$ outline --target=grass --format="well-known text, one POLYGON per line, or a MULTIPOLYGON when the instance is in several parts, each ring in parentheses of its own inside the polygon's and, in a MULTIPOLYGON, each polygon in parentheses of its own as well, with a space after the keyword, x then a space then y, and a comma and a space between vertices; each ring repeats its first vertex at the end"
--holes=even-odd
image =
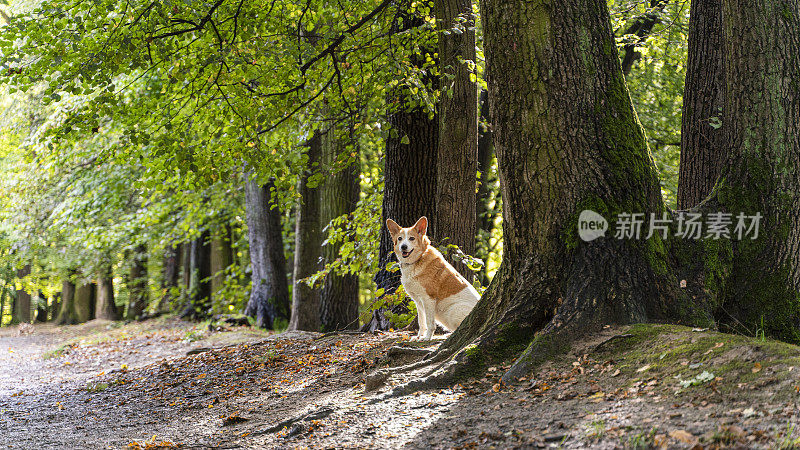
POLYGON ((627 442, 623 444, 625 448, 635 450, 643 450, 650 449, 655 447, 655 436, 658 428, 654 427, 648 432, 642 430, 635 434, 628 437, 627 442))
POLYGON ((65 355, 69 353, 73 348, 77 347, 77 343, 65 343, 56 348, 56 349, 45 352, 41 357, 46 360, 60 357, 65 355))
POLYGON ((796 449, 800 449, 800 436, 794 437, 795 425, 787 422, 787 428, 782 439, 778 444, 777 448, 783 450, 796 449))

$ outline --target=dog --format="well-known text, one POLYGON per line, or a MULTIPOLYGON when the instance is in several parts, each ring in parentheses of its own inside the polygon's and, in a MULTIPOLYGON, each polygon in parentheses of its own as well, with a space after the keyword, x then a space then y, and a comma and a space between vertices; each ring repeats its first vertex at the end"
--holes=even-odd
POLYGON ((386 224, 392 238, 394 250, 400 264, 402 285, 416 305, 419 328, 419 333, 411 340, 431 340, 435 329, 435 322, 439 323, 445 330, 452 331, 457 328, 479 300, 480 296, 474 287, 446 261, 441 253, 432 245, 427 235, 428 219, 423 216, 411 227, 404 229, 391 219, 387 219, 386 224))

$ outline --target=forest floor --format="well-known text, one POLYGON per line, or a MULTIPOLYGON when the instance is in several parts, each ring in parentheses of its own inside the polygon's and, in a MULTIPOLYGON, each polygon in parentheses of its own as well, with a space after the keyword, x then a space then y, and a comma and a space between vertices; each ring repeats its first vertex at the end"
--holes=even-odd
POLYGON ((229 327, 211 332, 208 327, 167 318, 127 324, 97 321, 75 326, 38 325, 0 329, 0 448, 50 449, 143 448, 532 448, 800 448, 800 347, 774 342, 676 326, 647 325, 607 328, 509 387, 497 382, 506 366, 490 366, 482 376, 451 387, 376 401, 392 388, 392 382, 377 391, 365 392, 364 377, 379 367, 406 362, 385 357, 390 347, 410 345, 407 333, 321 335, 317 333, 268 334, 243 327, 229 327))

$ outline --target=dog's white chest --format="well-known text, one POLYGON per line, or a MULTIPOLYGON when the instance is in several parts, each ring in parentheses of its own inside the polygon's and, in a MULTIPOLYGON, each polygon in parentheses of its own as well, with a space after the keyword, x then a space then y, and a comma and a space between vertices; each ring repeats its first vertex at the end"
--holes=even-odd
POLYGON ((406 266, 401 266, 401 282, 407 294, 413 298, 411 299, 421 299, 422 296, 427 294, 425 288, 418 280, 416 276, 417 275, 415 270, 414 265, 408 265, 406 266))

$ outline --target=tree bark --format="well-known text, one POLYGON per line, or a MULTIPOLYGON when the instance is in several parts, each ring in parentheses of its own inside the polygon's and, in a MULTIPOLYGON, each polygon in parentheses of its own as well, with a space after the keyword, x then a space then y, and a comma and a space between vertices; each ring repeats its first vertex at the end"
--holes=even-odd
MULTIPOLYGON (((437 218, 433 225, 433 237, 441 244, 455 244, 466 254, 474 255, 476 234, 475 209, 475 199, 477 164, 477 84, 470 79, 471 70, 465 61, 476 61, 475 46, 474 18, 471 0, 435 0, 434 5, 438 35, 441 95, 438 103, 439 122, 436 197, 437 218), (458 27, 460 32, 447 31, 458 27)), ((474 273, 466 266, 447 255, 448 259, 461 274, 471 281, 474 273)))
POLYGON ((96 319, 116 320, 120 320, 121 316, 115 303, 112 273, 110 266, 104 275, 98 278, 95 314, 96 319))
MULTIPOLYGON (((360 191, 359 178, 360 170, 357 157, 357 150, 353 150, 351 137, 339 135, 344 131, 332 126, 322 138, 321 162, 323 167, 331 171, 322 186, 320 219, 323 226, 327 226, 334 219, 343 215, 350 215, 355 210, 360 191), (354 157, 356 161, 348 161, 354 157)), ((359 283, 357 274, 339 275, 331 272, 326 278, 320 296, 320 319, 323 329, 327 331, 358 328, 359 283)), ((329 243, 322 248, 325 264, 330 263, 339 257, 340 245, 329 243)))
POLYGON ((307 143, 307 153, 308 161, 306 169, 300 178, 298 185, 298 191, 300 198, 296 208, 295 223, 295 250, 293 272, 292 306, 289 330, 300 330, 317 331, 321 328, 320 315, 320 294, 319 290, 299 281, 317 272, 320 268, 319 260, 321 256, 322 226, 320 219, 320 189, 308 185, 309 176, 313 173, 319 171, 321 153, 322 139, 320 133, 316 133, 307 143))
POLYGON ((283 240, 279 209, 270 199, 274 186, 272 181, 263 186, 248 172, 245 194, 252 276, 252 288, 245 314, 256 319, 256 327, 272 329, 277 318, 289 320, 289 299, 285 257, 283 251, 283 240))
POLYGON ((71 325, 79 323, 75 300, 76 286, 67 276, 62 282, 61 299, 61 303, 58 315, 55 320, 56 325, 71 325))
POLYGON ((184 318, 188 318, 192 320, 200 320, 208 317, 211 306, 211 255, 210 234, 208 230, 204 230, 198 238, 192 241, 189 247, 189 278, 188 301, 179 317, 184 318))
POLYGON ((147 249, 146 245, 138 245, 134 250, 131 256, 130 265, 130 271, 128 279, 128 287, 130 296, 126 319, 131 320, 135 320, 141 317, 145 310, 147 305, 148 295, 148 279, 147 264, 148 260, 147 249))
MULTIPOLYGON (((31 295, 24 288, 16 291, 16 299, 14 303, 14 310, 16 319, 13 323, 30 323, 32 319, 31 316, 31 295)), ((17 270, 17 277, 21 279, 31 274, 31 266, 27 265, 22 268, 17 270)))
POLYGON ((180 270, 183 258, 183 250, 184 244, 180 243, 167 247, 164 251, 163 261, 162 289, 162 294, 157 307, 157 311, 162 312, 166 312, 169 308, 170 303, 174 300, 175 292, 179 285, 180 275, 180 270))
POLYGON ((78 323, 83 323, 95 318, 95 311, 97 286, 93 283, 84 280, 79 282, 75 290, 75 296, 74 300, 76 317, 78 323))
POLYGON ((688 209, 698 204, 709 195, 718 179, 726 159, 726 153, 723 139, 722 120, 722 109, 724 98, 724 54, 722 30, 722 0, 695 0, 691 3, 688 38, 688 57, 683 104, 679 173, 677 197, 677 206, 679 210, 688 209))
POLYGON ((709 286, 717 289, 720 302, 719 319, 723 328, 752 334, 760 330, 768 336, 800 344, 800 88, 800 3, 774 0, 760 1, 743 1, 723 0, 723 11, 725 86, 723 127, 724 145, 730 155, 715 193, 722 210, 737 215, 740 211, 750 216, 760 212, 763 217, 758 239, 735 240, 706 250, 710 279, 722 281, 709 286))

